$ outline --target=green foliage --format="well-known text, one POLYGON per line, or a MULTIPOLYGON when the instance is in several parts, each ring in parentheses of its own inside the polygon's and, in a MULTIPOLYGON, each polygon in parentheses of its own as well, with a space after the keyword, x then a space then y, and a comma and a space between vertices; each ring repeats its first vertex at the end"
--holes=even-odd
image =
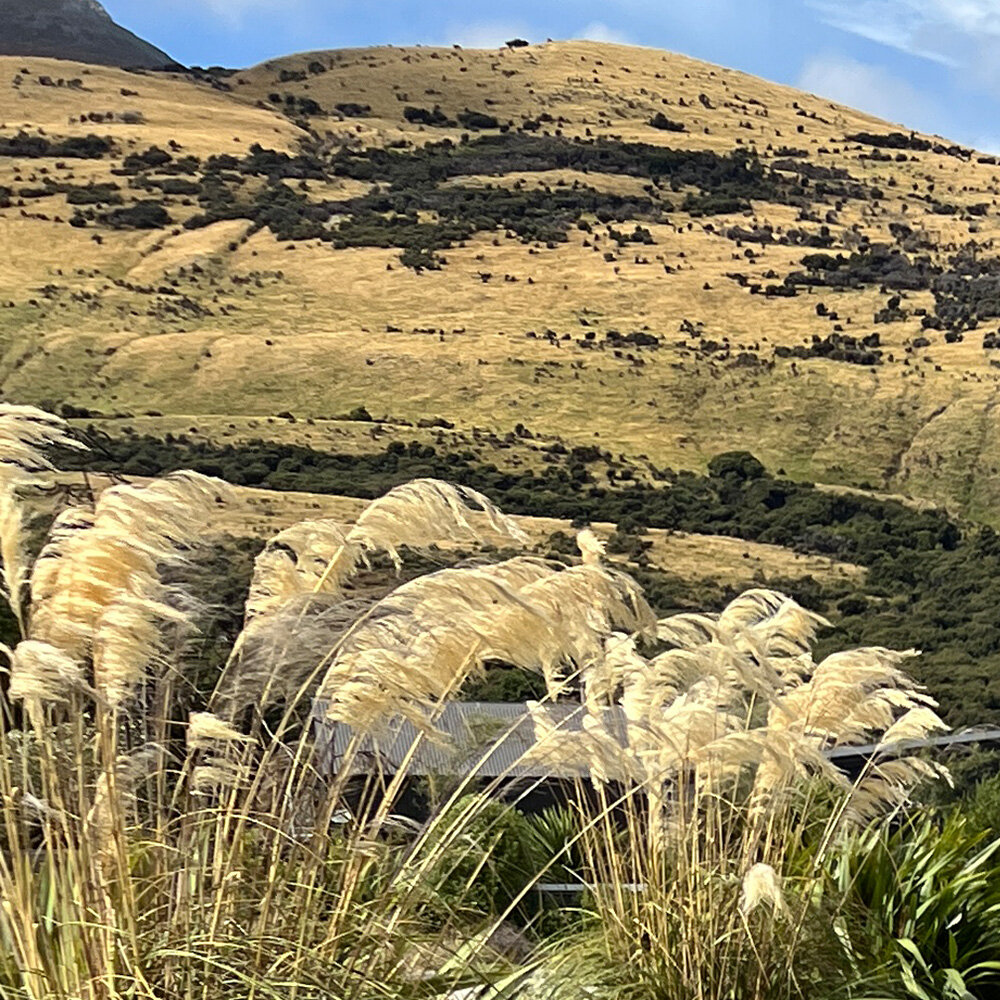
POLYGON ((155 145, 143 151, 129 154, 124 158, 123 167, 127 173, 133 173, 148 169, 160 169, 165 167, 173 161, 173 155, 155 145))
POLYGON ((972 151, 956 145, 946 145, 921 138, 914 133, 893 132, 889 133, 874 133, 863 131, 845 135, 845 141, 864 144, 872 147, 923 152, 932 151, 941 155, 949 155, 967 159, 971 156, 972 151))
POLYGON ((399 258, 401 264, 418 272, 425 270, 441 270, 441 259, 431 249, 414 246, 409 246, 404 249, 399 258))
MULTIPOLYGON (((986 836, 995 837, 1000 836, 1000 764, 996 752, 980 751, 972 761, 973 767, 977 764, 982 768, 981 779, 965 792, 958 807, 968 826, 971 831, 982 831, 986 836)), ((959 774, 959 781, 968 771, 964 768, 959 774)), ((950 769, 955 773, 953 764, 950 769)))
POLYGON ((458 799, 440 818, 441 859, 428 876, 431 909, 449 915, 461 912, 466 916, 500 916, 524 896, 525 889, 535 881, 544 863, 535 849, 539 843, 532 835, 532 824, 509 804, 471 794, 458 799))
POLYGON ((167 195, 188 196, 193 196, 199 194, 201 190, 200 185, 193 181, 179 177, 165 178, 157 182, 157 186, 167 195))
POLYGON ((808 273, 793 272, 785 279, 786 285, 828 286, 834 288, 855 288, 867 285, 879 285, 896 290, 919 290, 929 288, 933 278, 940 270, 928 260, 921 258, 913 260, 897 248, 884 244, 867 244, 858 251, 847 256, 821 253, 807 254, 802 261, 808 273))
MULTIPOLYGON (((408 121, 425 126, 462 126, 474 130, 499 128, 501 132, 458 143, 446 140, 413 148, 404 143, 389 148, 341 149, 331 155, 316 145, 294 155, 253 144, 247 157, 217 156, 207 159, 199 199, 204 211, 184 223, 190 229, 227 219, 245 218, 287 240, 323 239, 339 248, 351 246, 398 247, 410 252, 404 266, 428 268, 434 251, 460 244, 478 232, 504 231, 525 241, 552 244, 566 241, 568 230, 590 214, 605 223, 639 219, 662 223, 673 206, 659 191, 688 189, 682 209, 697 216, 744 210, 753 199, 803 206, 827 196, 867 197, 866 190, 843 171, 811 186, 806 166, 793 161, 791 170, 780 173, 767 168, 751 153, 741 149, 726 155, 605 139, 593 141, 512 132, 492 115, 467 109, 452 120, 440 110, 407 106, 403 112, 408 121), (624 197, 579 184, 549 188, 441 185, 444 181, 472 175, 502 176, 516 171, 546 171, 557 169, 590 170, 650 179, 646 197, 624 197), (290 179, 327 179, 341 176, 381 183, 383 188, 353 200, 315 202, 279 182, 290 179), (266 176, 271 183, 253 199, 238 196, 246 176, 266 176), (334 214, 341 220, 331 229, 327 225, 334 214)), ((126 158, 126 173, 166 168, 155 148, 126 158)), ((649 230, 638 225, 632 235, 610 233, 620 243, 653 243, 649 230)), ((283 101, 289 109, 320 114, 319 105, 288 94, 283 101)), ((337 112, 350 118, 371 112, 367 105, 338 104, 337 112)))
POLYGON ((483 112, 467 109, 457 115, 458 122, 462 127, 475 130, 499 128, 500 124, 496 117, 483 112))
POLYGON ((484 136, 460 145, 447 140, 404 151, 376 148, 361 151, 343 150, 334 155, 330 165, 333 173, 358 179, 387 182, 399 191, 456 177, 475 175, 501 176, 514 171, 587 170, 666 181, 674 187, 692 186, 704 191, 781 201, 800 193, 798 184, 766 170, 759 160, 743 149, 724 155, 706 151, 675 150, 643 143, 628 143, 607 139, 586 141, 554 136, 537 136, 512 133, 484 136))
MULTIPOLYGON (((256 440, 240 446, 193 442, 183 436, 162 440, 140 436, 108 438, 90 430, 99 448, 94 455, 60 454, 63 467, 152 475, 184 468, 205 471, 241 485, 372 498, 414 477, 434 476, 478 488, 511 513, 554 517, 584 523, 601 521, 743 538, 859 564, 869 569, 863 596, 852 587, 818 587, 810 594, 798 582, 795 596, 834 619, 835 627, 820 644, 819 652, 851 645, 880 645, 923 650, 913 670, 941 701, 948 720, 953 725, 1000 722, 1000 628, 995 611, 1000 604, 1000 539, 989 527, 961 529, 941 511, 921 510, 859 494, 837 494, 769 474, 747 453, 717 457, 707 475, 660 470, 666 482, 655 486, 632 481, 609 488, 578 480, 573 471, 578 457, 553 453, 543 472, 509 471, 478 459, 471 451, 440 453, 429 444, 394 442, 383 453, 356 455, 317 452, 309 448, 256 440), (855 600, 837 607, 850 593, 855 600)), ((672 578, 639 569, 637 574, 658 607, 666 610, 689 606, 693 591, 672 578)), ((497 682, 513 691, 519 683, 511 679, 497 682)))
POLYGON ((539 675, 520 668, 502 664, 487 665, 485 676, 471 679, 462 687, 461 700, 484 702, 521 703, 530 700, 544 699, 546 691, 544 681, 539 675))
MULTIPOLYGON (((882 350, 878 349, 881 341, 878 333, 873 333, 859 337, 838 333, 832 333, 823 337, 813 334, 808 345, 799 344, 790 346, 780 345, 775 348, 775 357, 804 359, 818 358, 868 366, 880 365, 882 361, 882 350)), ((773 286, 786 289, 790 286, 773 286)))
POLYGON ((345 103, 339 103, 334 106, 336 111, 346 117, 365 117, 371 113, 371 109, 370 105, 347 102, 345 103))
POLYGON ((766 469, 750 452, 740 451, 722 453, 709 461, 708 468, 709 475, 718 479, 727 479, 732 478, 739 482, 744 482, 766 478, 766 469))
MULTIPOLYGON (((398 246, 422 250, 444 249, 468 239, 477 232, 503 230, 525 241, 565 242, 567 231, 585 215, 598 215, 610 222, 639 218, 662 221, 661 207, 648 198, 622 197, 582 186, 549 190, 523 190, 489 185, 482 187, 451 186, 444 188, 425 186, 376 193, 330 206, 337 214, 345 217, 333 233, 334 246, 398 246), (436 222, 421 221, 429 212, 436 218, 436 222)), ((631 242, 651 242, 650 231, 639 228, 625 239, 631 242)))
POLYGON ((687 130, 683 124, 670 119, 661 112, 657 112, 649 121, 650 126, 662 130, 676 132, 683 132, 687 130))
POLYGON ((127 207, 116 209, 104 215, 102 220, 114 229, 133 229, 142 230, 163 228, 171 224, 172 220, 168 212, 159 202, 151 200, 144 200, 127 207))
POLYGON ((71 205, 121 204, 122 198, 118 191, 118 185, 107 183, 105 184, 92 184, 84 186, 70 186, 67 191, 67 202, 71 205))
POLYGON ((255 228, 269 228, 278 240, 330 239, 324 225, 331 215, 329 209, 311 202, 308 198, 281 182, 275 182, 263 188, 257 196, 251 210, 250 217, 255 221, 255 228))
POLYGON ((437 106, 432 110, 413 106, 405 106, 403 113, 404 117, 409 123, 441 127, 454 127, 457 123, 450 119, 437 106))
POLYGON ((570 806, 560 805, 547 808, 541 812, 527 817, 526 835, 529 842, 528 849, 531 857, 535 859, 540 871, 544 870, 543 881, 551 883, 579 883, 586 865, 583 848, 582 816, 570 806))
POLYGON ((841 892, 865 905, 868 916, 867 936, 880 950, 872 957, 898 973, 909 995, 920 1000, 936 1000, 940 997, 996 997, 1000 984, 1000 840, 990 841, 956 812, 939 823, 934 817, 912 818, 893 831, 878 825, 851 840, 833 866, 833 876, 841 892))
POLYGON ((21 132, 11 137, 0 137, 0 157, 35 158, 61 158, 100 159, 112 152, 114 147, 110 138, 90 134, 85 137, 71 137, 60 140, 53 140, 21 132))

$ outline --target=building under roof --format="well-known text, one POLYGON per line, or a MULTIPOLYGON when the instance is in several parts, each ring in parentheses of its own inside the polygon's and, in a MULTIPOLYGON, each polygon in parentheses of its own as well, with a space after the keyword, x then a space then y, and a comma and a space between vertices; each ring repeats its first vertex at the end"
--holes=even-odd
MULTIPOLYGON (((386 775, 395 775, 409 756, 408 773, 413 776, 446 775, 465 777, 474 772, 480 778, 510 780, 550 777, 551 771, 541 762, 524 759, 536 744, 535 726, 525 703, 452 702, 445 705, 435 724, 442 738, 424 735, 414 752, 419 733, 412 723, 401 719, 391 723, 383 737, 364 737, 350 765, 352 773, 360 775, 379 770, 386 775)), ((338 774, 355 734, 351 726, 326 720, 327 701, 317 700, 313 708, 314 730, 322 768, 326 774, 338 774)), ((545 706, 550 718, 566 732, 578 731, 582 728, 583 706, 572 703, 559 703, 545 706)), ((606 722, 620 732, 624 745, 624 718, 620 709, 608 709, 606 722)))
MULTIPOLYGON (((407 720, 392 722, 382 737, 364 737, 350 764, 352 774, 361 776, 378 773, 388 776, 396 774, 408 759, 407 773, 412 777, 445 776, 464 778, 473 773, 481 779, 513 782, 524 779, 569 779, 587 776, 586 768, 576 770, 547 766, 542 756, 526 759, 536 743, 535 726, 525 703, 451 702, 445 705, 435 724, 442 737, 424 736, 417 745, 419 731, 407 720)), ((329 775, 339 774, 354 735, 351 726, 326 719, 327 701, 317 700, 313 707, 313 723, 322 771, 329 775)), ((926 749, 939 750, 971 743, 1000 743, 1000 730, 979 727, 924 740, 903 742, 892 748, 895 755, 926 749)), ((855 772, 875 753, 876 745, 838 746, 826 752, 827 757, 847 772, 855 772)), ((567 733, 581 730, 585 711, 579 703, 546 704, 546 712, 552 722, 567 733)), ((625 745, 625 720, 621 708, 606 708, 604 723, 625 745)))

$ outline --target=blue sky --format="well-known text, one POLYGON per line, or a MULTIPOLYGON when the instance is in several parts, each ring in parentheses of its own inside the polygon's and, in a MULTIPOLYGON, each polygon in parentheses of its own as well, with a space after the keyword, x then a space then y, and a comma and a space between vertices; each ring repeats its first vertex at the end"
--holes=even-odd
POLYGON ((104 0, 114 18, 187 64, 242 66, 300 50, 381 44, 462 44, 469 47, 494 46, 515 35, 532 40, 583 38, 619 41, 677 51, 794 85, 910 126, 993 151, 1000 151, 1000 0, 517 0, 478 5, 464 0, 104 0))

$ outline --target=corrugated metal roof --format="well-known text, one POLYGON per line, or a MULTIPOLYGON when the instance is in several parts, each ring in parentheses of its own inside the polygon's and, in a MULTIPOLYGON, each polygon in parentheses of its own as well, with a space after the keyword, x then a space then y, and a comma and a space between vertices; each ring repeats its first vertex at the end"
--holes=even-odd
MULTIPOLYGON (((435 724, 442 737, 423 736, 408 765, 409 774, 466 776, 473 771, 485 778, 532 778, 586 776, 586 769, 554 768, 538 761, 525 761, 526 754, 536 744, 535 727, 525 703, 452 702, 447 704, 435 724)), ((367 774, 377 767, 385 774, 397 773, 420 735, 411 723, 397 719, 381 738, 364 737, 350 768, 356 774, 367 774)), ((337 773, 354 736, 351 726, 325 719, 327 702, 319 699, 313 705, 313 722, 321 763, 327 773, 337 773)), ((891 748, 892 755, 977 742, 1000 742, 1000 730, 980 727, 923 740, 906 741, 891 748)), ((544 706, 550 720, 566 733, 581 730, 583 718, 583 705, 558 703, 544 706)), ((875 744, 837 747, 824 751, 826 757, 836 762, 868 759, 877 750, 875 744)), ((606 708, 603 723, 625 745, 624 716, 621 708, 606 708)))
MULTIPOLYGON (((526 705, 478 702, 453 702, 446 705, 435 725, 442 735, 440 739, 423 735, 407 770, 414 775, 440 774, 465 776, 473 771, 484 778, 539 778, 552 776, 553 768, 523 759, 536 742, 534 724, 526 705)), ((364 737, 350 769, 355 773, 367 773, 377 766, 386 774, 396 773, 418 739, 418 730, 408 721, 398 720, 390 724, 386 734, 380 738, 364 737)), ((355 735, 348 724, 326 721, 326 702, 317 700, 313 709, 314 724, 321 763, 328 773, 337 773, 355 735)), ((582 729, 583 708, 578 704, 550 704, 545 707, 550 719, 562 729, 570 732, 582 729)), ((625 742, 622 710, 608 709, 605 722, 617 731, 625 742)), ((575 773, 586 774, 582 768, 575 773)))
MULTIPOLYGON (((983 726, 920 740, 902 741, 892 746, 892 753, 898 755, 921 749, 935 749, 967 744, 1000 742, 1000 730, 983 726)), ((878 747, 874 744, 846 746, 835 747, 825 752, 830 760, 871 757, 878 747)))

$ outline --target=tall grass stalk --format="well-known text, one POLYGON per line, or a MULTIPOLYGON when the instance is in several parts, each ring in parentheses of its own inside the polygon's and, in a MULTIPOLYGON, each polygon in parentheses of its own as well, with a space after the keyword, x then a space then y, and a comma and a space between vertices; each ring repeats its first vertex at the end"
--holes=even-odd
POLYGON ((774 1000, 855 995, 865 975, 873 971, 852 919, 849 885, 831 893, 826 873, 838 857, 844 837, 859 824, 903 807, 913 784, 934 770, 922 762, 892 755, 902 734, 943 728, 926 699, 899 668, 906 655, 876 649, 837 654, 818 664, 807 653, 819 621, 776 593, 747 593, 714 620, 687 616, 659 623, 674 648, 646 661, 628 643, 596 669, 582 730, 567 731, 550 720, 543 705, 535 709, 544 737, 535 751, 556 770, 576 770, 579 812, 588 812, 589 779, 597 782, 599 806, 579 835, 587 920, 552 951, 544 979, 553 997, 571 996, 584 976, 598 996, 774 1000), (822 752, 832 746, 882 737, 879 749, 853 782, 831 765, 822 752))
MULTIPOLYGON (((821 621, 778 593, 751 591, 717 616, 680 616, 656 623, 635 582, 607 565, 594 535, 580 537, 582 564, 570 568, 529 557, 432 573, 367 604, 350 601, 345 586, 358 565, 378 550, 398 561, 400 546, 502 537, 522 541, 518 528, 477 493, 422 480, 374 502, 353 527, 319 523, 286 532, 258 559, 244 630, 208 705, 182 712, 183 637, 197 622, 197 609, 182 591, 163 584, 163 567, 194 559, 215 507, 239 502, 223 484, 189 472, 104 493, 92 511, 63 511, 30 573, 20 505, 39 482, 11 473, 2 544, 8 597, 17 606, 24 641, 7 652, 10 698, 25 711, 0 713, 0 994, 13 1000, 245 1000, 445 996, 456 988, 490 982, 544 994, 754 1000, 830 997, 853 977, 857 956, 840 891, 823 875, 846 830, 901 805, 927 765, 891 756, 898 741, 941 728, 931 702, 902 671, 906 655, 868 649, 813 662, 808 650, 821 621), (487 746, 416 829, 395 814, 423 741, 440 740, 439 714, 467 680, 495 658, 541 673, 550 693, 533 711, 538 773, 570 782, 577 829, 564 851, 541 860, 501 905, 472 903, 494 847, 492 799, 510 774, 481 780, 487 746), (499 927, 522 910, 537 878, 568 863, 586 888, 579 915, 555 949, 540 948, 529 982, 491 943, 499 927), (307 720, 315 693, 327 698, 330 722, 352 725, 352 740, 333 772, 322 770, 307 720), (365 742, 403 718, 421 734, 400 766, 384 774, 365 742), (822 751, 832 746, 882 739, 878 754, 854 783, 830 766, 822 751), (582 727, 549 714, 550 703, 579 696, 582 727), (473 829, 490 844, 469 862, 463 855, 473 829)), ((42 413, 0 410, 0 467, 46 467, 43 446, 67 437, 61 422, 42 413)))

